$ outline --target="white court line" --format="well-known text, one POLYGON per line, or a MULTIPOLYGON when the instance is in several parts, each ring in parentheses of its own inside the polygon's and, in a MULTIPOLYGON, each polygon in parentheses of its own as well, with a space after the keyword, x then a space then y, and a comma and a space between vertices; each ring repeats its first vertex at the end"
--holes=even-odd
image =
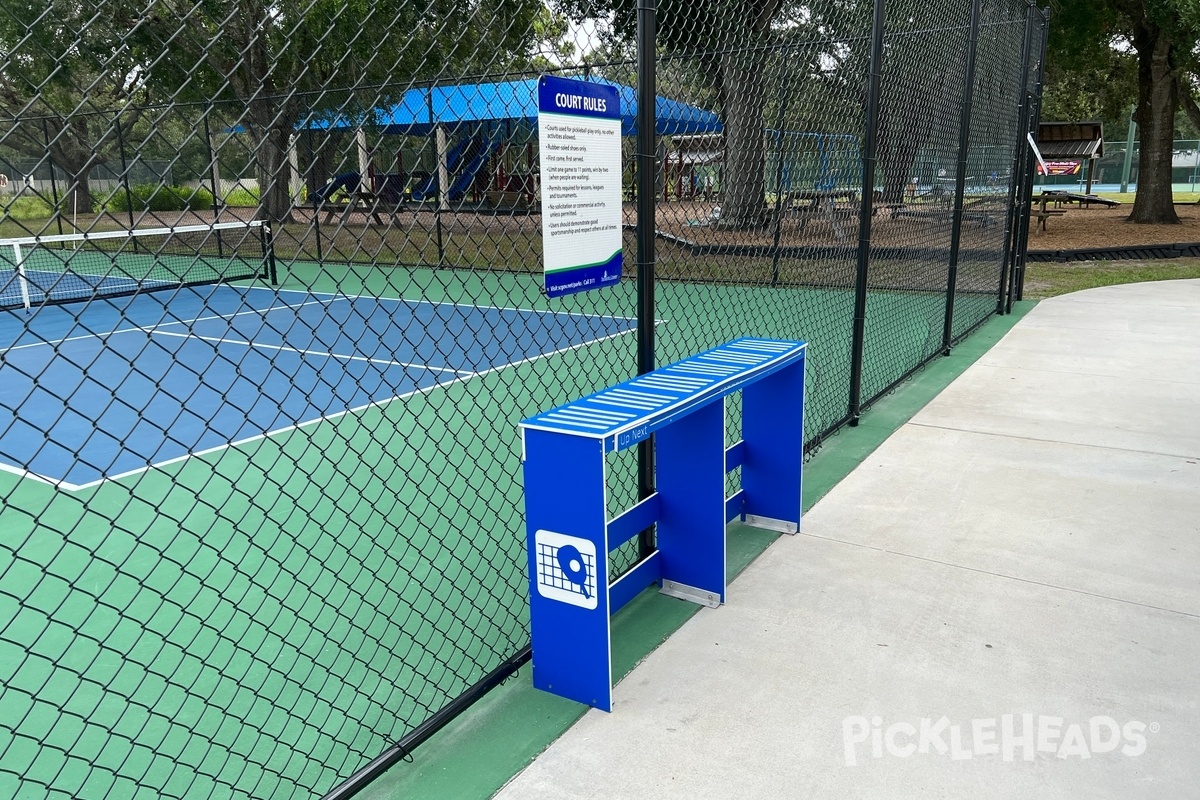
POLYGON ((9 347, 5 352, 48 345, 56 347, 63 343, 93 338, 104 338, 118 334, 136 332, 152 332, 159 327, 164 327, 170 325, 191 325, 195 323, 220 319, 231 319, 238 316, 249 314, 257 314, 261 315, 276 310, 300 308, 309 305, 327 305, 334 300, 311 300, 301 303, 280 305, 265 309, 248 309, 230 314, 215 314, 184 320, 173 320, 149 326, 136 326, 109 331, 97 332, 68 337, 56 340, 47 340, 9 347))
POLYGON ((21 477, 30 479, 48 484, 52 486, 63 488, 70 490, 75 490, 81 487, 64 481, 58 480, 14 466, 8 464, 0 461, 0 471, 7 472, 21 477))
POLYGON ((148 334, 176 337, 187 339, 195 339, 222 344, 227 344, 286 352, 330 358, 421 369, 437 372, 447 372, 457 375, 468 375, 475 374, 470 370, 457 370, 446 367, 437 367, 419 362, 399 362, 386 359, 375 359, 368 356, 339 354, 325 351, 320 351, 217 337, 207 336, 191 333, 182 333, 149 329, 148 334))
POLYGON ((572 316, 585 318, 608 319, 637 322, 636 317, 566 311, 557 311, 550 309, 544 309, 482 305, 471 303, 458 303, 451 301, 411 300, 399 297, 382 297, 370 295, 352 294, 333 292, 305 291, 290 289, 273 290, 262 286, 251 286, 247 287, 233 287, 247 290, 274 291, 278 294, 286 292, 351 299, 365 299, 377 301, 389 301, 407 304, 414 304, 438 306, 445 305, 489 310, 523 312, 528 313, 572 316))
MULTIPOLYGON (((409 300, 401 298, 378 297, 367 295, 268 288, 260 286, 245 287, 229 285, 223 285, 216 288, 229 288, 238 292, 254 290, 271 292, 277 296, 288 294, 330 298, 326 300, 310 300, 299 303, 287 303, 263 309, 248 309, 230 314, 214 314, 186 320, 173 320, 149 326, 138 326, 78 335, 55 340, 47 340, 8 347, 8 351, 38 347, 46 345, 57 346, 63 343, 93 338, 102 338, 122 333, 150 331, 161 326, 176 325, 190 325, 198 322, 232 318, 246 314, 263 314, 282 309, 295 309, 311 305, 325 305, 340 300, 368 299, 376 302, 387 301, 409 305, 451 306, 491 310, 539 314, 562 315, 592 319, 607 319, 630 322, 637 322, 636 317, 524 308, 456 303, 447 301, 409 300)), ((656 319, 656 324, 660 324, 666 320, 656 319)))
MULTIPOLYGON (((191 337, 191 335, 155 330, 159 327, 193 324, 197 322, 232 318, 248 314, 264 314, 276 310, 295 309, 310 305, 325 305, 340 300, 369 299, 377 302, 384 300, 407 305, 456 306, 482 309, 629 321, 636 321, 636 317, 512 307, 484 306, 443 301, 413 300, 341 293, 308 291, 251 286, 224 285, 217 288, 229 288, 242 294, 249 290, 268 291, 278 296, 286 294, 326 298, 273 306, 263 309, 247 309, 229 314, 214 314, 187 320, 173 320, 153 326, 139 326, 12 346, 9 351, 49 345, 54 346, 67 342, 93 338, 102 338, 122 333, 138 332, 191 337)), ((636 332, 636 327, 627 330, 478 372, 455 371, 421 365, 431 370, 451 372, 457 376, 453 380, 372 402, 331 415, 321 417, 181 456, 115 475, 80 484, 52 478, 1 462, 0 470, 48 484, 69 491, 78 491, 199 456, 269 437, 378 406, 467 380, 636 332)), ((667 319, 655 319, 655 326, 665 323, 667 319)), ((335 354, 321 353, 327 357, 335 354)))
MULTIPOLYGON (((330 415, 320 417, 180 456, 125 472, 81 484, 73 484, 62 481, 52 481, 53 485, 71 491, 78 491, 93 488, 103 483, 118 480, 155 469, 159 469, 192 458, 206 455, 222 450, 237 447, 295 430, 299 430, 320 423, 334 420, 350 414, 355 414, 374 407, 381 407, 394 401, 404 399, 511 368, 636 332, 636 328, 598 338, 488 369, 477 373, 473 373, 395 396, 374 401, 330 415)), ((32 473, 18 473, 35 477, 32 473)))

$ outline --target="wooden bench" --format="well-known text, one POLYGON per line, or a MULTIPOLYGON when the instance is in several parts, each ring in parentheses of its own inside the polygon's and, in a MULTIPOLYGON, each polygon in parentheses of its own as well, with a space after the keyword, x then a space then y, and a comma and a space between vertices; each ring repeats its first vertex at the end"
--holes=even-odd
POLYGON ((1038 221, 1038 226, 1041 231, 1045 231, 1047 220, 1051 217, 1061 216, 1067 213, 1067 209, 1042 209, 1036 211, 1035 215, 1038 221))

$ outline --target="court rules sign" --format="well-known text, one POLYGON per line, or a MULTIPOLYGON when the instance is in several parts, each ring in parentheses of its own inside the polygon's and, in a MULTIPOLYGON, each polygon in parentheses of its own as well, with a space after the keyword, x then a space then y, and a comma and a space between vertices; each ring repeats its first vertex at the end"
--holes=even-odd
POLYGON ((554 297, 618 284, 622 272, 621 119, 619 95, 615 86, 543 75, 538 85, 540 168, 545 281, 547 296, 554 297))

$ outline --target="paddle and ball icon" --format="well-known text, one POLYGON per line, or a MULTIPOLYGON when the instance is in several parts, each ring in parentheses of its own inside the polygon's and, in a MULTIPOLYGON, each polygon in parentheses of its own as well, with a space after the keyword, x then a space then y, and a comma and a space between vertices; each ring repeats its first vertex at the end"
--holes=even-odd
POLYGON ((584 597, 590 599, 587 587, 588 573, 582 555, 577 547, 573 545, 564 545, 557 550, 556 557, 560 568, 572 584, 576 586, 584 597))
POLYGON ((533 564, 537 593, 542 597, 587 609, 594 609, 598 607, 597 591, 598 577, 596 545, 591 540, 546 530, 536 530, 535 535, 535 558, 533 564))

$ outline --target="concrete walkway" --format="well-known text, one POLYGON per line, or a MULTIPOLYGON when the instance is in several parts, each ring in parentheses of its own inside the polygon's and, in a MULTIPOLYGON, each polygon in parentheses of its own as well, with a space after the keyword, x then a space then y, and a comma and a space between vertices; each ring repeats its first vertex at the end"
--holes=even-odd
POLYGON ((1200 798, 1200 281, 1175 281, 1091 290, 1042 302, 996 346, 826 496, 804 518, 802 534, 778 540, 731 585, 726 607, 701 611, 616 687, 614 714, 591 711, 496 796, 505 800, 608 798, 1071 798, 1200 798))

